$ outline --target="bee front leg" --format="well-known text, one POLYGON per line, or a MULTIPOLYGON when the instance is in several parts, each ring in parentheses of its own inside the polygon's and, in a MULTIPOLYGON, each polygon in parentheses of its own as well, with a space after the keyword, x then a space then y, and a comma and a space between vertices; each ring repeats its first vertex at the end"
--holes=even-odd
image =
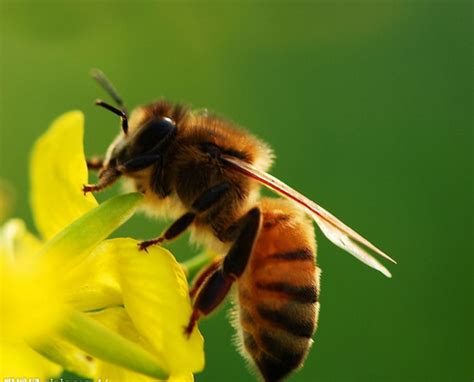
POLYGON ((207 190, 197 198, 191 207, 191 212, 187 212, 179 218, 159 237, 151 240, 140 242, 139 245, 140 250, 146 250, 149 246, 159 244, 165 241, 169 241, 174 239, 187 230, 194 221, 198 214, 206 211, 218 202, 230 188, 230 184, 227 182, 223 182, 207 190))
POLYGON ((91 184, 83 185, 82 190, 85 194, 89 192, 98 192, 111 185, 123 174, 115 168, 109 168, 100 172, 99 177, 99 182, 96 184, 91 184))
POLYGON ((118 166, 118 170, 122 173, 130 173, 140 171, 157 163, 162 161, 162 156, 157 154, 155 155, 145 155, 134 158, 118 166))

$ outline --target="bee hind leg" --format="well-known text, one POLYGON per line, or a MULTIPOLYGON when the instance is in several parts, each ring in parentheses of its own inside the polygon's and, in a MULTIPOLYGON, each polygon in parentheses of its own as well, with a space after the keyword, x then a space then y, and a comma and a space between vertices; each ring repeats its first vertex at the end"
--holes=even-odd
POLYGON ((208 278, 214 272, 221 266, 222 262, 222 257, 218 257, 209 264, 194 278, 189 294, 191 299, 193 299, 203 284, 208 278))
POLYGON ((193 312, 185 329, 185 334, 189 337, 193 329, 200 317, 208 315, 218 307, 227 295, 234 281, 241 276, 245 269, 253 249, 261 224, 261 214, 258 207, 252 209, 239 220, 238 224, 240 231, 235 241, 223 261, 207 278, 201 281, 202 285, 197 292, 196 298, 193 304, 193 312))
MULTIPOLYGON (((261 226, 261 213, 259 208, 255 207, 247 212, 237 223, 238 235, 236 239, 224 259, 222 268, 225 273, 230 275, 235 278, 240 277, 244 271, 250 256, 253 250, 254 244, 261 226)), ((235 227, 229 229, 235 231, 235 227)))
POLYGON ((235 279, 229 275, 226 275, 221 267, 219 267, 204 281, 202 286, 199 290, 193 305, 193 312, 184 331, 185 335, 189 338, 196 324, 200 317, 208 315, 218 307, 227 295, 235 279))

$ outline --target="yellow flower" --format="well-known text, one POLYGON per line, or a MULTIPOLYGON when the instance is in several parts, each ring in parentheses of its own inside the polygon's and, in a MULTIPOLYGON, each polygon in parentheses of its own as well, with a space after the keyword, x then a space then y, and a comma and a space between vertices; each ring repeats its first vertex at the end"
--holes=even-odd
POLYGON ((99 206, 93 196, 81 194, 81 185, 87 183, 87 170, 82 148, 83 118, 81 112, 70 112, 57 119, 46 134, 36 142, 31 159, 32 203, 34 220, 43 240, 38 239, 26 231, 23 222, 16 220, 8 222, 0 231, 0 286, 1 290, 0 311, 1 329, 0 352, 0 377, 28 377, 45 378, 60 372, 61 367, 85 376, 106 379, 110 381, 145 381, 169 378, 174 381, 193 381, 193 372, 201 371, 204 365, 203 340, 197 329, 188 340, 182 332, 191 313, 187 282, 183 270, 170 253, 162 248, 152 248, 147 256, 137 250, 137 243, 130 239, 103 240, 132 215, 141 198, 138 194, 123 195, 107 201, 99 206))

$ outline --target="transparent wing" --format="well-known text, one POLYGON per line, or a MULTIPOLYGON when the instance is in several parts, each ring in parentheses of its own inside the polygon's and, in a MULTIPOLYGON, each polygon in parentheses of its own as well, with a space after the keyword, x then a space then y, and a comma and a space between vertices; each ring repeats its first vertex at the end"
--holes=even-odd
POLYGON ((304 207, 307 212, 316 222, 325 236, 336 245, 349 253, 367 265, 379 271, 389 278, 392 274, 378 261, 367 252, 365 248, 369 249, 388 260, 396 264, 394 260, 366 239, 339 220, 323 208, 303 195, 271 175, 242 160, 229 156, 224 156, 223 159, 226 165, 231 169, 247 176, 259 182, 274 191, 296 202, 304 207))

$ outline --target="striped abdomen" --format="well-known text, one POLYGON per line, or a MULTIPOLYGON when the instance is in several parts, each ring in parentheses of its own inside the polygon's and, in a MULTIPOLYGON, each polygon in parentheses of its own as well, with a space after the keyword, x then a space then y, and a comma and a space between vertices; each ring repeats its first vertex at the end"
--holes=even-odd
POLYGON ((292 372, 302 366, 312 342, 311 338, 316 328, 318 314, 319 270, 315 265, 316 248, 312 223, 307 219, 287 200, 264 198, 260 205, 263 215, 263 223, 254 250, 244 273, 238 281, 238 309, 240 325, 239 330, 244 355, 249 356, 260 372, 266 382, 279 381, 292 372))

